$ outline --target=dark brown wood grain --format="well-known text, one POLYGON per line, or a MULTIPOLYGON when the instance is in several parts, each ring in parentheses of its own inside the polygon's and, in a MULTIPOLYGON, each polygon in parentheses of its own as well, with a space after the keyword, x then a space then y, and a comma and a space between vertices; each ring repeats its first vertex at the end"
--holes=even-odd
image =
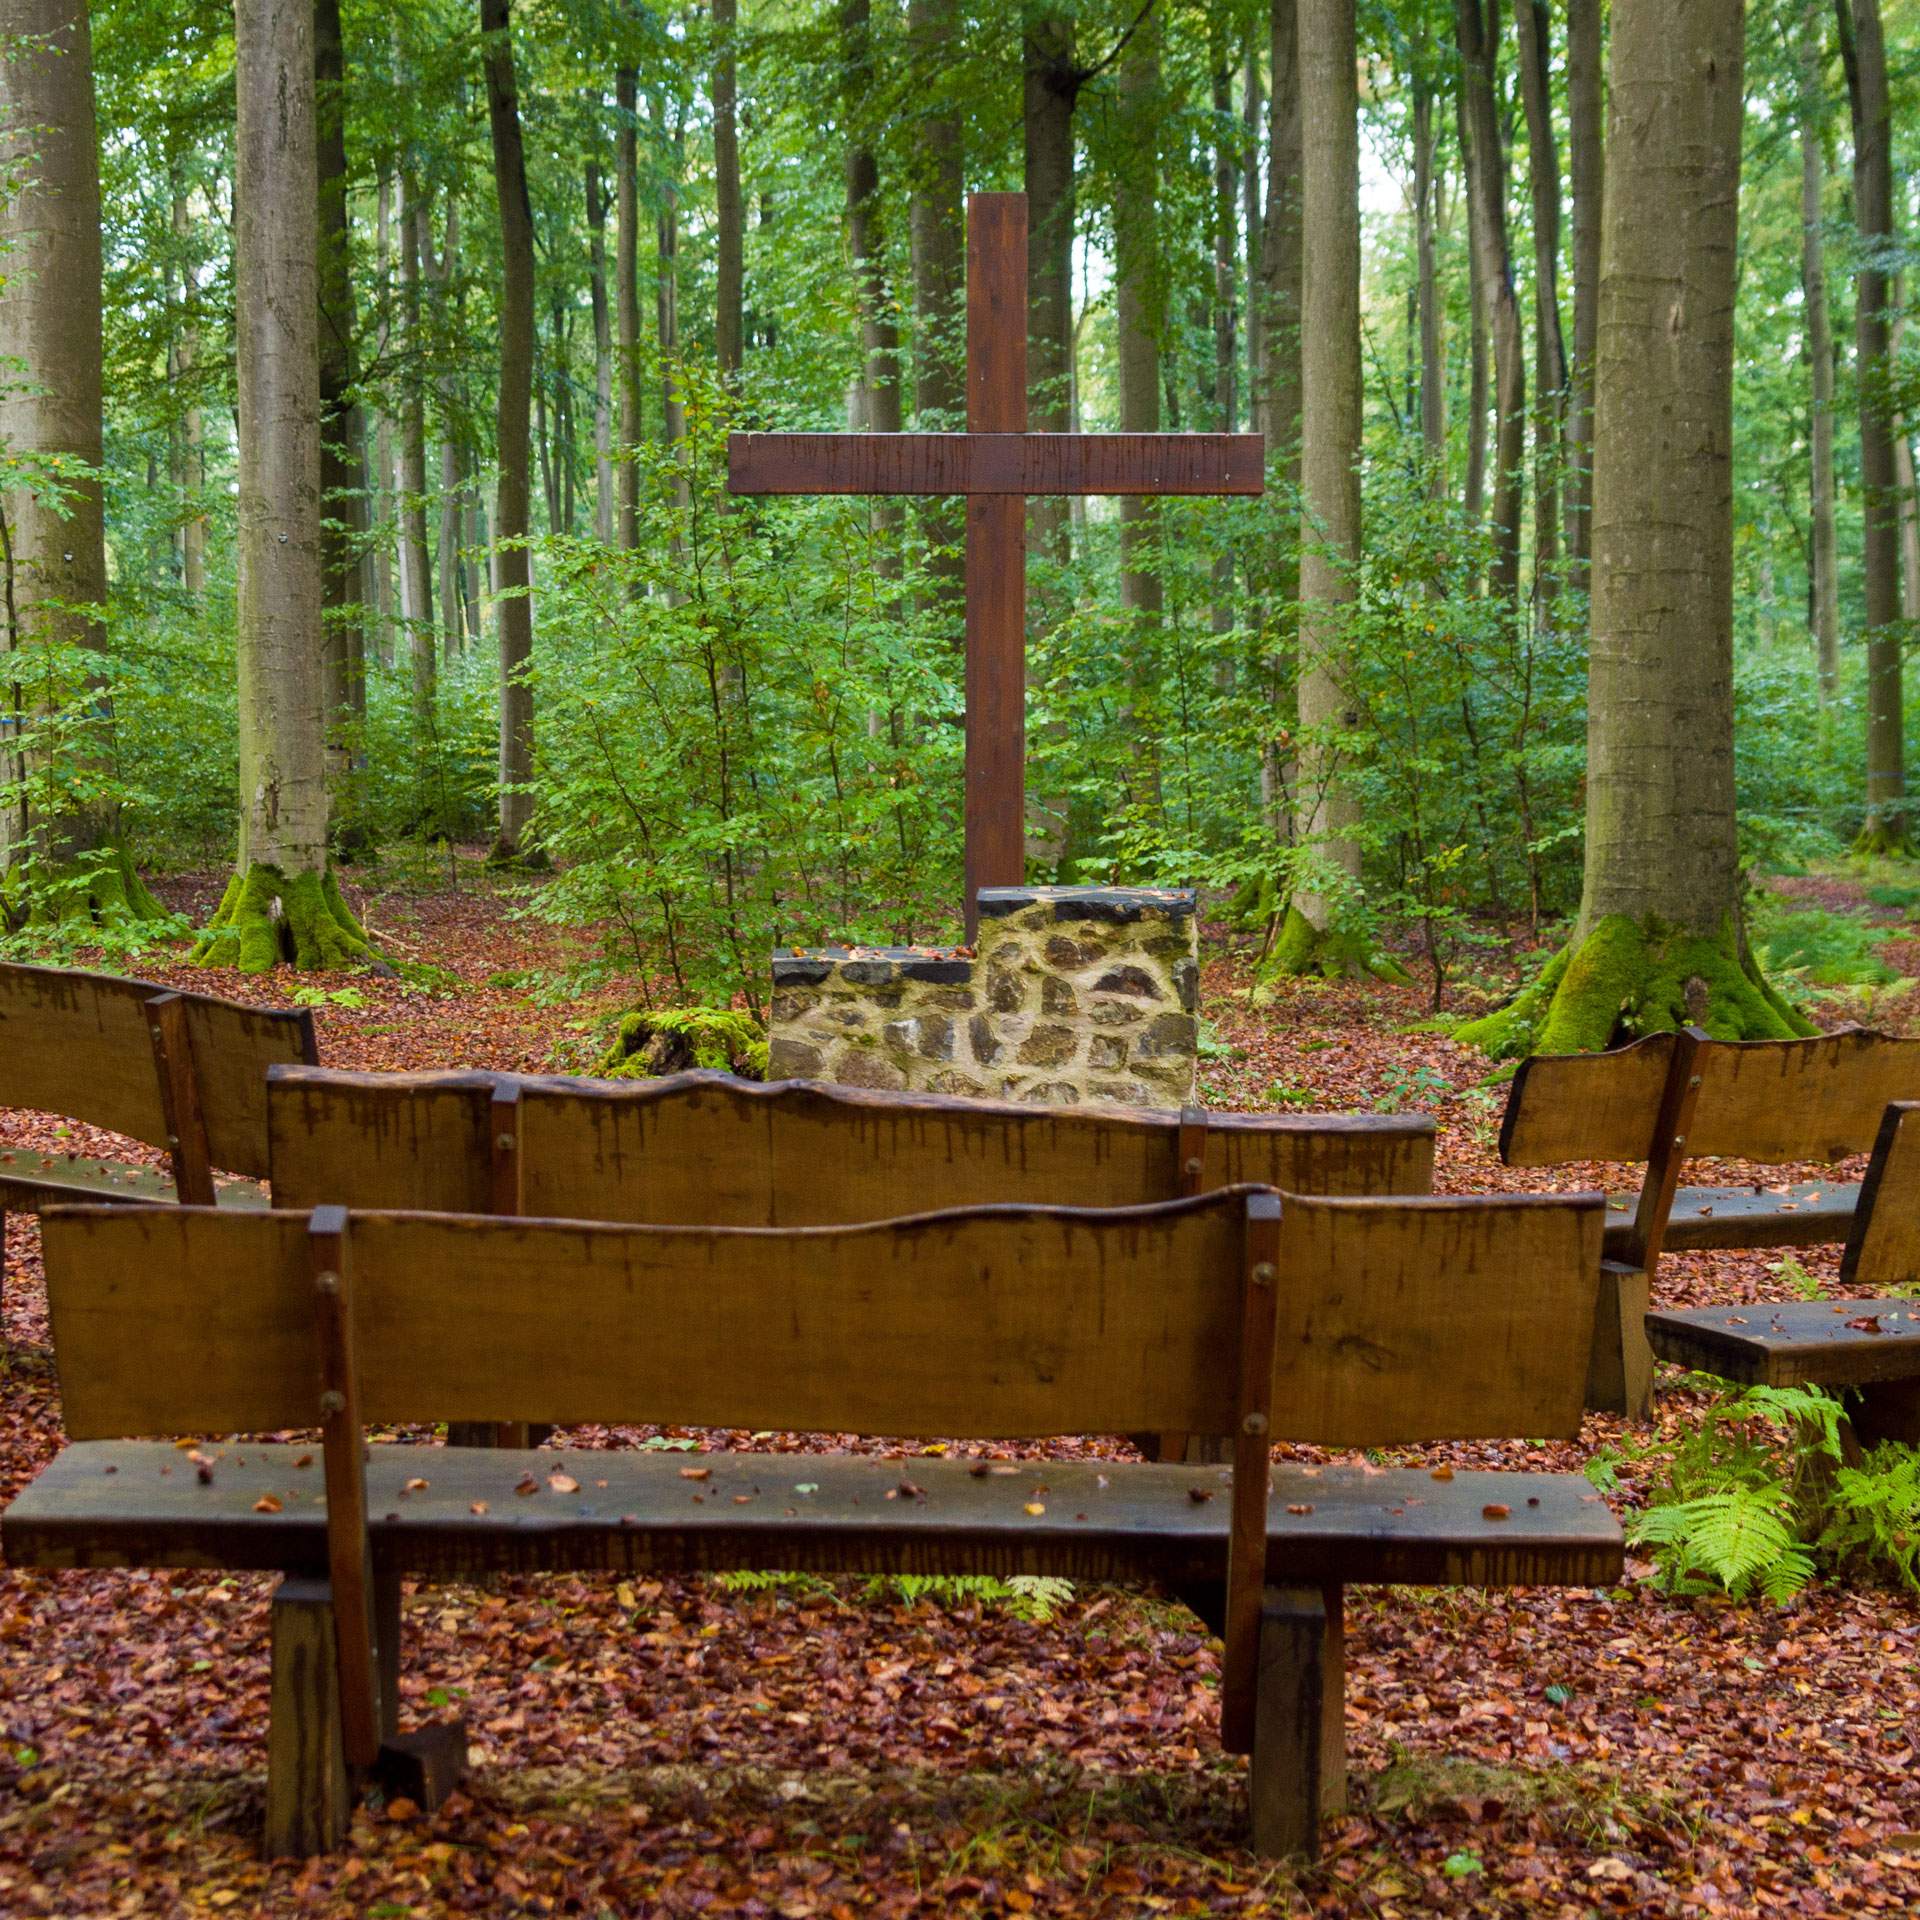
POLYGON ((971 423, 966 433, 733 433, 728 440, 729 491, 744 495, 824 494, 829 495, 1259 495, 1264 489, 1264 437, 1208 433, 1050 434, 1024 431, 1024 406, 1020 425, 997 431, 971 423))
POLYGON ((175 1194, 181 1205, 210 1206, 216 1203, 211 1157, 183 996, 167 991, 146 1001, 146 1012, 155 1070, 161 1094, 175 1194))
MULTIPOLYGON (((1093 1461, 1000 1461, 978 1476, 967 1458, 712 1453, 699 1455, 548 1450, 520 1453, 376 1443, 366 1461, 370 1532, 375 1565, 439 1579, 506 1571, 690 1572, 745 1568, 822 1572, 1047 1574, 1087 1581, 1220 1582, 1227 1571, 1231 1470, 1093 1461), (578 1481, 578 1492, 557 1492, 549 1483, 557 1470, 578 1481)), ((1268 1584, 1605 1585, 1621 1577, 1620 1528, 1601 1498, 1581 1476, 1462 1471, 1441 1482, 1421 1469, 1274 1467, 1266 1559, 1268 1584)), ((0 1544, 11 1567, 199 1567, 322 1573, 327 1551, 317 1448, 237 1440, 203 1446, 214 1464, 205 1485, 166 1442, 86 1442, 69 1445, 0 1517, 0 1544), (254 1511, 267 1493, 282 1502, 279 1512, 254 1511)))
POLYGON ((1232 1446, 1232 1499, 1221 1689, 1221 1741, 1228 1752, 1251 1752, 1254 1736, 1268 1513, 1277 1289, 1280 1283, 1281 1205, 1279 1195, 1259 1195, 1247 1203, 1242 1287, 1239 1389, 1232 1446))
POLYGON ((1920 1102, 1895 1102, 1887 1108, 1867 1173, 1860 1189, 1857 1209, 1840 1266, 1840 1283, 1847 1291, 1909 1285, 1920 1279, 1920 1102))

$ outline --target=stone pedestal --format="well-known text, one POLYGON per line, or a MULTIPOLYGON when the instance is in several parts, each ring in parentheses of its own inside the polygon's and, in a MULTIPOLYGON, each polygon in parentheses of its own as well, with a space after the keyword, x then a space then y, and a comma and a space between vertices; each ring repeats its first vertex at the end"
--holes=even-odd
POLYGON ((1189 890, 1043 887, 987 889, 981 893, 978 949, 837 948, 775 954, 768 1079, 812 1079, 845 1085, 1012 1099, 1049 1106, 1099 1102, 1174 1109, 1192 1101, 1197 1050, 1198 940, 1196 898, 1189 890))

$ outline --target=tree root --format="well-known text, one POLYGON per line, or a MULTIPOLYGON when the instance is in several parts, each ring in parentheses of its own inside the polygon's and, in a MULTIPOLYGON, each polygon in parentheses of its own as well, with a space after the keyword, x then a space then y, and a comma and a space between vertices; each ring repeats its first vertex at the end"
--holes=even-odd
POLYGON ((275 866, 256 864, 231 878, 218 908, 190 956, 194 964, 263 974, 285 963, 305 972, 367 966, 381 973, 391 971, 375 952, 341 894, 331 871, 288 876, 275 866))
POLYGON ((20 923, 33 927, 96 927, 125 929, 170 919, 169 910, 151 893, 125 849, 111 845, 62 867, 35 866, 32 883, 13 903, 0 899, 0 920, 6 919, 8 905, 17 906, 20 923))
POLYGON ((1279 934, 1256 972, 1256 991, 1284 978, 1316 977, 1334 980, 1369 977, 1392 984, 1407 984, 1409 977, 1396 961, 1371 947, 1364 937, 1333 927, 1317 930, 1296 904, 1288 906, 1279 934))
POLYGON ((1455 1027, 1452 1037, 1497 1059, 1601 1050, 1638 1037, 1697 1023, 1718 1040, 1803 1038, 1816 1030, 1768 984, 1731 922, 1713 939, 1653 922, 1612 915, 1596 923, 1583 942, 1560 949, 1535 982, 1502 1009, 1455 1027))

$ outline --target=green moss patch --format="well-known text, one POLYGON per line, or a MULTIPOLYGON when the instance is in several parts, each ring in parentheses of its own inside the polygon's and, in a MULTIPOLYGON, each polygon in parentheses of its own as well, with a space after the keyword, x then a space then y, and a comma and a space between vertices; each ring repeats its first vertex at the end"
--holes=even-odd
POLYGON ((636 1011, 622 1017, 612 1044, 595 1069, 600 1076, 614 1078, 650 1078, 695 1069, 729 1072, 746 1079, 764 1080, 768 1061, 768 1041, 763 1025, 748 1014, 726 1008, 687 1008, 653 1012, 636 1011))
POLYGON ((1363 936, 1336 926, 1317 930, 1297 905, 1289 905, 1278 936, 1258 970, 1256 989, 1286 978, 1316 977, 1334 980, 1369 977, 1393 984, 1406 984, 1409 976, 1391 957, 1375 950, 1363 936))
POLYGON ((220 904, 192 952, 193 964, 258 973, 287 964, 305 972, 368 966, 389 973, 341 895, 331 871, 289 876, 273 865, 257 864, 231 877, 220 904))

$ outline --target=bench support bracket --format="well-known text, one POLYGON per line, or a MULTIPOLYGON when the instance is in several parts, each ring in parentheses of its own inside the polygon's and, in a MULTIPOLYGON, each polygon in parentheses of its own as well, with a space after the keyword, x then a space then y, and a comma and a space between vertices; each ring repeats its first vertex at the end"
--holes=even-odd
POLYGON ((1624 1416, 1635 1421, 1651 1418, 1655 1359, 1646 1333, 1646 1316, 1651 1302, 1648 1272, 1614 1260, 1601 1262, 1586 1398, 1587 1409, 1624 1416))
POLYGON ((1339 1585, 1326 1588, 1267 1588, 1262 1600, 1255 1738, 1249 1776, 1254 1852, 1267 1857, 1316 1852, 1321 1817, 1342 1810, 1346 1803, 1343 1594, 1339 1585))

